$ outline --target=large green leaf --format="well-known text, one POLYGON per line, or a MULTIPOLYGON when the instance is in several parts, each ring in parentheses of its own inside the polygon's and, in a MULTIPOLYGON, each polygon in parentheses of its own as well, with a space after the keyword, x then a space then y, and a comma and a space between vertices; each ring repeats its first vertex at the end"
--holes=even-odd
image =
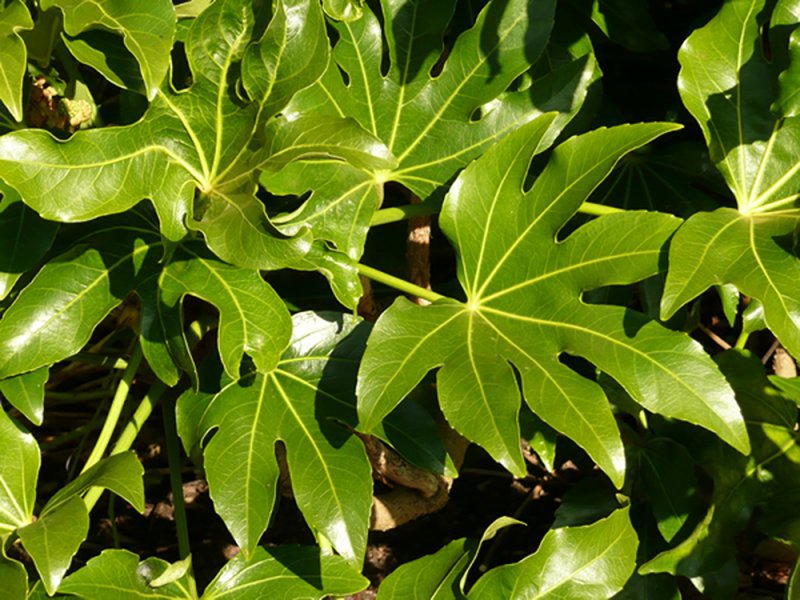
POLYGON ((607 518, 587 526, 562 528, 549 531, 534 554, 517 563, 496 568, 481 577, 470 592, 469 598, 515 600, 540 598, 557 599, 567 598, 571 600, 609 598, 622 589, 635 567, 638 542, 635 531, 631 525, 627 508, 615 512, 607 518))
POLYGON ((746 432, 732 392, 702 348, 685 335, 668 330, 631 309, 582 303, 581 293, 607 285, 632 283, 658 272, 664 244, 680 220, 658 213, 636 212, 600 217, 558 242, 555 236, 622 155, 675 128, 661 123, 603 129, 571 139, 559 146, 528 192, 522 190, 530 161, 546 138, 552 116, 540 118, 505 138, 461 174, 445 200, 440 225, 458 251, 458 278, 468 297, 465 303, 445 299, 423 308, 401 299, 382 315, 370 340, 359 375, 359 412, 363 428, 370 430, 434 367, 443 366, 438 375, 441 408, 452 427, 481 445, 516 475, 527 472, 519 448, 519 391, 512 363, 521 376, 525 400, 540 418, 581 445, 618 486, 623 483, 625 463, 619 431, 601 388, 557 360, 561 352, 584 356, 623 385, 635 400, 650 410, 705 426, 741 451, 749 449, 746 432))
POLYGON ((41 219, 36 213, 21 202, 17 193, 9 188, 0 185, 0 192, 3 196, 0 206, 0 300, 8 296, 14 285, 23 274, 35 267, 51 246, 58 228, 57 224, 41 219))
POLYGON ((21 121, 23 114, 22 98, 23 94, 23 82, 27 65, 27 54, 25 45, 18 32, 33 29, 33 22, 25 3, 21 0, 13 0, 0 10, 0 101, 17 121, 21 121))
POLYGON ((349 563, 360 566, 366 546, 367 527, 372 499, 371 469, 361 442, 336 421, 347 423, 355 421, 354 387, 356 371, 368 331, 353 318, 338 314, 301 313, 295 316, 292 341, 274 370, 253 375, 230 383, 215 395, 188 393, 178 403, 179 430, 199 441, 209 430, 218 429, 204 450, 205 466, 211 494, 216 509, 245 553, 252 554, 269 521, 277 489, 279 469, 274 446, 278 440, 284 441, 294 497, 310 526, 323 534, 349 563))
POLYGON ((338 556, 321 554, 318 548, 286 545, 278 548, 257 548, 250 560, 241 554, 227 563, 205 590, 202 600, 216 600, 222 598, 241 600, 259 600, 264 597, 287 600, 302 598, 318 600, 328 596, 338 597, 356 593, 367 586, 368 581, 352 568, 345 560, 338 556))
POLYGON ((25 431, 7 416, 4 411, 0 410, 0 539, 7 539, 8 535, 16 529, 31 524, 33 514, 37 480, 40 463, 39 449, 32 435, 25 431))
POLYGON ((545 111, 560 111, 549 134, 553 140, 582 103, 596 67, 592 58, 583 56, 539 76, 533 84, 516 92, 510 84, 533 64, 545 48, 552 28, 555 1, 519 0, 488 4, 470 30, 458 36, 438 75, 430 75, 442 52, 442 40, 455 6, 455 0, 381 0, 382 21, 365 5, 361 19, 333 24, 339 36, 329 68, 317 83, 296 96, 288 110, 304 113, 349 116, 386 145, 399 162, 391 168, 342 171, 328 161, 313 161, 291 166, 286 173, 264 175, 261 182, 278 193, 313 192, 309 201, 287 221, 290 227, 312 225, 316 234, 329 240, 352 257, 360 256, 371 217, 382 200, 383 182, 398 181, 423 200, 450 180, 458 171, 500 137, 545 111), (382 43, 387 44, 388 64, 382 67, 382 43))
POLYGON ((736 537, 747 525, 755 507, 760 504, 768 514, 774 510, 780 522, 784 524, 800 518, 796 501, 771 509, 772 503, 780 503, 783 498, 796 498, 798 493, 798 465, 800 461, 800 447, 796 430, 797 406, 770 383, 758 358, 746 352, 731 350, 719 356, 718 363, 734 388, 746 420, 752 445, 752 453, 744 458, 713 439, 705 438, 695 441, 689 449, 697 462, 710 473, 714 481, 714 491, 708 512, 687 538, 674 547, 659 554, 640 569, 640 574, 665 572, 693 577, 702 575, 721 568, 736 553, 736 537))
MULTIPOLYGON (((254 24, 251 3, 244 0, 218 0, 193 21, 185 46, 194 81, 190 89, 180 93, 160 89, 142 119, 127 127, 110 127, 78 132, 64 144, 43 131, 19 131, 0 137, 0 167, 3 179, 20 193, 23 200, 45 218, 62 221, 80 221, 126 210, 146 197, 156 206, 165 238, 175 241, 185 236, 186 226, 203 232, 212 251, 230 263, 256 268, 271 268, 297 262, 310 248, 310 236, 304 233, 290 240, 277 234, 267 218, 263 203, 255 196, 258 170, 279 152, 284 162, 291 156, 316 155, 332 145, 306 147, 300 125, 291 126, 294 136, 283 135, 279 146, 265 142, 264 124, 282 110, 294 93, 316 80, 326 67, 329 47, 320 6, 314 0, 287 0, 277 3, 273 17, 260 40, 252 40, 254 24)), ((374 167, 392 165, 385 148, 374 139, 374 167)))
POLYGON ((104 600, 113 592, 114 597, 120 600, 136 600, 142 598, 179 598, 189 600, 196 600, 197 595, 188 575, 168 584, 156 587, 149 585, 167 570, 170 564, 159 558, 151 557, 141 562, 136 554, 126 550, 105 550, 100 555, 89 560, 86 566, 66 578, 58 589, 60 593, 69 594, 90 600, 104 600))
POLYGON ((121 67, 115 61, 115 54, 122 54, 115 46, 119 43, 114 36, 96 34, 113 32, 122 36, 124 47, 138 64, 148 99, 153 100, 166 77, 170 63, 170 53, 175 35, 176 23, 175 9, 169 0, 150 0, 147 4, 147 10, 141 10, 141 4, 136 0, 120 0, 110 3, 99 0, 42 0, 40 6, 43 11, 56 6, 63 11, 65 32, 70 36, 63 40, 80 61, 86 57, 86 52, 80 52, 86 46, 102 58, 87 63, 114 83, 126 87, 126 78, 120 78, 117 72, 121 67))
POLYGON ((739 210, 724 209, 692 216, 676 235, 670 250, 669 271, 662 303, 662 315, 667 316, 712 285, 732 283, 743 293, 762 301, 767 324, 790 352, 800 356, 800 298, 796 285, 800 272, 794 231, 800 218, 797 189, 800 184, 800 166, 797 161, 797 150, 800 139, 800 117, 775 115, 770 108, 779 95, 778 83, 780 69, 786 62, 788 38, 782 33, 797 26, 797 17, 779 5, 771 17, 764 0, 729 0, 707 25, 691 34, 678 55, 682 66, 679 83, 682 99, 703 130, 711 156, 734 194, 739 210), (769 21, 772 60, 766 59, 762 50, 762 27, 769 21))

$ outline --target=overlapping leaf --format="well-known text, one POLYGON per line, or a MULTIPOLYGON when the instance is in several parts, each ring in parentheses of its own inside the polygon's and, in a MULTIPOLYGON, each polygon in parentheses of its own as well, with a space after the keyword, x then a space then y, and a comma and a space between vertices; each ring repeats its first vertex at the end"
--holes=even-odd
POLYGON ((305 113, 352 117, 374 136, 383 141, 399 163, 393 168, 342 170, 328 161, 308 161, 291 166, 286 172, 261 176, 267 188, 276 192, 300 194, 311 189, 312 198, 287 220, 285 228, 311 224, 316 234, 329 240, 352 257, 360 256, 371 217, 381 201, 384 181, 398 181, 423 200, 451 179, 458 170, 511 130, 547 110, 563 113, 553 122, 550 134, 553 139, 582 104, 589 83, 596 73, 592 57, 583 56, 540 75, 529 87, 513 90, 511 83, 534 64, 549 40, 555 2, 523 0, 487 4, 472 28, 458 37, 439 73, 431 75, 442 54, 442 38, 454 11, 455 0, 385 0, 381 1, 383 36, 378 17, 365 5, 361 19, 333 24, 339 36, 330 66, 318 82, 296 96, 287 110, 305 113), (382 70, 382 45, 384 38, 388 47, 388 70, 382 70))
POLYGON ((550 598, 554 600, 564 598, 593 600, 597 598, 608 598, 620 591, 634 570, 638 543, 636 533, 631 524, 627 509, 620 509, 605 519, 584 527, 567 527, 549 531, 534 554, 517 563, 496 568, 480 578, 469 594, 469 598, 504 599, 550 598))
POLYGON ((463 172, 446 198, 440 224, 458 252, 458 278, 467 295, 466 303, 445 299, 423 308, 399 299, 380 319, 369 342, 359 375, 359 413, 363 428, 372 429, 432 368, 440 366, 438 388, 443 412, 454 429, 480 444, 514 473, 524 474, 517 421, 520 395, 512 363, 521 376, 525 400, 542 420, 579 443, 619 487, 624 477, 624 455, 616 423, 601 388, 560 363, 557 357, 564 352, 585 357, 622 384, 637 401, 652 411, 693 422, 711 430, 742 452, 748 449, 747 434, 731 389, 699 345, 684 335, 666 329, 631 309, 582 303, 581 292, 607 285, 632 283, 658 272, 663 246, 680 221, 665 214, 635 212, 602 217, 578 229, 563 241, 555 240, 558 232, 622 155, 675 128, 666 124, 647 124, 600 130, 571 139, 558 147, 528 193, 522 189, 530 161, 546 138, 552 115, 547 115, 511 134, 463 172))
POLYGON ((33 436, 9 418, 4 411, 0 410, 0 473, 0 539, 5 540, 15 529, 28 525, 32 520, 36 490, 36 485, 40 462, 39 448, 33 436))
POLYGON ((175 9, 169 0, 150 0, 145 11, 137 0, 125 0, 109 3, 98 0, 42 0, 40 4, 42 12, 54 6, 60 8, 64 16, 65 44, 78 60, 95 68, 112 82, 121 87, 137 87, 128 73, 139 71, 137 79, 150 101, 155 97, 167 74, 170 63, 170 53, 175 35, 176 23, 175 9), (113 32, 122 36, 122 40, 107 32, 113 32))
POLYGON ((355 319, 342 315, 319 316, 314 313, 300 313, 294 317, 292 341, 274 370, 255 374, 230 383, 215 395, 187 393, 178 403, 179 432, 198 441, 210 430, 218 429, 204 450, 205 466, 211 494, 216 509, 245 553, 251 556, 269 521, 277 491, 279 468, 275 453, 276 441, 283 441, 295 499, 312 529, 323 534, 349 563, 359 566, 363 558, 372 497, 371 469, 361 442, 341 425, 354 421, 355 403, 354 398, 355 376, 367 331, 355 319))
POLYGON ((767 514, 774 511, 778 520, 784 524, 800 518, 796 502, 782 503, 782 498, 797 498, 800 455, 796 427, 798 407, 769 383, 758 357, 733 350, 719 356, 719 365, 733 386, 746 420, 753 449, 751 455, 743 457, 713 439, 697 439, 690 448, 697 460, 714 478, 714 490, 708 513, 687 538, 674 547, 658 555, 640 569, 641 574, 665 572, 693 577, 719 569, 735 554, 735 538, 747 525, 757 504, 763 506, 767 514))
POLYGON ((0 10, 0 101, 17 121, 21 121, 23 109, 22 105, 23 87, 23 82, 26 71, 27 55, 26 47, 18 32, 33 29, 33 22, 25 3, 21 0, 13 0, 0 10))
MULTIPOLYGON (((796 283, 800 277, 795 231, 800 218, 797 199, 800 175, 797 153, 800 142, 800 119, 784 106, 784 115, 770 111, 779 94, 779 70, 787 64, 788 31, 798 26, 788 2, 778 3, 771 17, 763 0, 729 0, 707 25, 691 34, 678 55, 682 66, 679 86, 684 103, 703 129, 711 156, 734 194, 739 210, 722 208, 710 213, 700 213, 690 218, 677 234, 670 250, 669 269, 662 304, 662 314, 667 317, 712 285, 732 283, 744 294, 762 301, 766 323, 790 352, 800 356, 800 297, 796 283), (769 62, 762 51, 762 26, 770 19, 769 37, 772 58, 769 62)), ((782 77, 785 82, 797 68, 797 61, 792 61, 782 77)))
POLYGON ((43 420, 44 412, 44 401, 45 391, 44 387, 49 377, 49 369, 45 366, 34 371, 0 381, 0 394, 15 408, 34 424, 41 425, 43 420))
MULTIPOLYGON (((254 21, 251 3, 244 0, 221 0, 213 4, 193 22, 186 41, 186 50, 194 81, 190 89, 179 94, 160 89, 142 119, 132 125, 78 132, 64 144, 43 131, 18 131, 0 138, 0 168, 3 180, 19 191, 23 200, 45 218, 62 221, 80 221, 126 210, 146 197, 156 206, 164 237, 173 241, 183 238, 188 227, 202 231, 212 251, 228 262, 254 268, 271 268, 297 262, 310 250, 310 236, 304 233, 290 240, 276 233, 268 221, 263 203, 255 196, 258 170, 278 153, 280 162, 308 154, 328 153, 338 142, 310 145, 302 135, 306 128, 294 125, 295 136, 282 135, 280 145, 265 144, 264 123, 283 108, 296 91, 314 82, 327 66, 329 47, 319 2, 309 0, 288 0, 278 3, 273 17, 260 40, 252 40, 254 21)), ((381 143, 363 133, 363 145, 376 150, 371 165, 377 168, 393 165, 381 143)))

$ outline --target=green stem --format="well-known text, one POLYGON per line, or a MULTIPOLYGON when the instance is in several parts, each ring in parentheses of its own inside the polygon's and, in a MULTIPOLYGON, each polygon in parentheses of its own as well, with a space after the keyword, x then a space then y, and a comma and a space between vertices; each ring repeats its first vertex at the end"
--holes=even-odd
POLYGON ((359 263, 357 266, 359 273, 375 281, 386 285, 408 294, 414 296, 433 302, 447 298, 444 296, 383 272, 368 266, 359 263))
POLYGON ((171 399, 162 405, 162 417, 165 434, 171 487, 173 498, 174 519, 178 538, 179 558, 183 559, 190 555, 191 551, 183 492, 183 484, 181 474, 181 457, 175 419, 175 401, 171 399))
POLYGON ((742 331, 735 344, 735 349, 744 349, 749 337, 749 332, 742 331))
POLYGON ((134 348, 130 361, 119 383, 104 424, 96 443, 81 472, 83 473, 100 461, 107 449, 129 393, 132 381, 142 360, 142 353, 141 346, 137 343, 134 348))
MULTIPOLYGON (((371 226, 377 226, 401 221, 416 217, 430 215, 438 213, 442 206, 442 201, 428 201, 417 204, 413 204, 387 208, 376 211, 373 216, 371 222, 371 226)), ((624 209, 588 202, 584 202, 582 206, 578 209, 579 213, 595 216, 601 216, 611 214, 626 212, 624 209)))

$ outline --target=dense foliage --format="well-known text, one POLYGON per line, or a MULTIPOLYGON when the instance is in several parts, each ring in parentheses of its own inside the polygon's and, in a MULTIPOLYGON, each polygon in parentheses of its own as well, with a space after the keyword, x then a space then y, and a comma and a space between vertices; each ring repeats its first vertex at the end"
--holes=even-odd
POLYGON ((316 598, 375 593, 390 598, 732 598, 745 591, 800 597, 800 575, 788 577, 800 543, 799 386, 794 358, 800 353, 800 1, 447 0, 0 0, 0 539, 0 596, 11 598, 316 598), (518 503, 473 502, 472 529, 454 523, 435 548, 412 549, 413 561, 364 577, 365 558, 378 531, 393 529, 398 544, 414 547, 413 519, 442 507, 470 469, 516 486, 518 503), (119 531, 135 512, 152 514, 168 488, 173 540, 164 548, 141 548, 119 531), (210 539, 225 564, 204 560, 185 505, 204 484, 225 532, 210 539), (271 539, 279 510, 302 517, 297 534, 271 539), (147 449, 167 455, 162 467, 148 468, 147 449), (768 561, 785 566, 782 578, 764 576, 768 561))

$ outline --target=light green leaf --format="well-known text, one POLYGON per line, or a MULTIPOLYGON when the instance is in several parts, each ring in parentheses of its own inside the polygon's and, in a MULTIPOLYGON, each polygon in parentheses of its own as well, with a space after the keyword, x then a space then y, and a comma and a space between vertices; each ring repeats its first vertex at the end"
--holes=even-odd
POLYGON ((543 598, 559 599, 564 598, 593 600, 610 597, 620 590, 634 571, 638 541, 628 515, 628 509, 620 509, 605 519, 587 526, 556 529, 549 531, 534 554, 517 563, 496 568, 481 577, 470 592, 469 597, 491 600, 495 598, 507 600, 543 598))
POLYGON ((270 157, 264 153, 263 124, 281 110, 295 92, 312 83, 326 67, 329 48, 321 9, 315 0, 286 0, 278 3, 273 17, 261 39, 252 41, 254 21, 251 3, 244 0, 218 0, 194 20, 186 40, 186 52, 195 81, 189 90, 179 93, 160 89, 142 119, 127 127, 108 127, 78 132, 66 142, 58 141, 44 131, 19 131, 0 137, 0 169, 3 179, 19 192, 25 202, 45 218, 62 221, 80 221, 126 210, 146 197, 156 206, 164 237, 175 242, 186 234, 186 226, 203 232, 212 250, 223 260, 251 268, 274 268, 298 261, 310 249, 310 237, 305 234, 287 240, 271 226, 262 203, 255 195, 258 171, 270 157), (237 99, 244 91, 251 101, 237 99), (241 78, 236 77, 241 62, 241 78))
POLYGON ((48 263, 19 295, 0 320, 0 379, 48 366, 77 352, 87 343, 95 326, 137 286, 144 277, 158 270, 158 263, 163 254, 163 245, 156 232, 133 223, 128 227, 113 227, 109 230, 99 229, 96 235, 88 237, 72 249, 48 263))
POLYGON ((131 504, 140 513, 144 511, 143 467, 134 452, 130 451, 114 455, 105 458, 60 489, 56 493, 43 508, 40 516, 44 516, 57 510, 73 497, 81 495, 93 487, 102 487, 116 494, 131 504))
POLYGON ((0 410, 0 539, 7 539, 8 535, 16 529, 29 524, 32 520, 40 460, 39 448, 33 436, 8 417, 4 411, 0 410))
POLYGON ((175 7, 176 15, 178 19, 183 19, 196 18, 213 3, 214 0, 189 0, 180 4, 175 7))
POLYGON ((57 224, 43 220, 32 210, 23 204, 15 191, 0 184, 0 192, 3 196, 0 206, 0 300, 7 297, 22 274, 34 268, 51 246, 58 228, 57 224))
POLYGON ((747 352, 732 350, 719 355, 718 362, 734 389, 745 416, 752 445, 752 455, 743 457, 713 439, 699 438, 689 449, 696 461, 710 473, 714 481, 714 491, 707 514, 686 539, 676 546, 659 554, 640 568, 641 574, 666 572, 694 578, 719 569, 736 553, 736 537, 747 525, 755 507, 760 504, 766 513, 776 510, 785 523, 800 517, 796 502, 779 510, 770 508, 771 504, 798 492, 797 465, 800 461, 800 447, 795 426, 797 419, 797 406, 771 385, 758 358, 747 352))
POLYGON ((764 0, 729 0, 708 24, 692 33, 678 54, 682 67, 678 83, 682 99, 703 130, 711 156, 734 195, 739 210, 724 209, 692 216, 676 235, 670 249, 669 268, 661 310, 665 318, 712 285, 729 283, 763 303, 766 322, 790 353, 800 354, 800 300, 795 283, 800 270, 794 231, 800 218, 797 189, 800 184, 800 169, 796 157, 800 134, 800 117, 783 118, 771 112, 771 105, 779 97, 778 82, 781 65, 789 62, 789 40, 782 32, 797 26, 797 16, 779 6, 771 16, 764 0), (767 61, 762 51, 762 28, 768 22, 772 59, 767 61))
POLYGON ((25 45, 18 32, 32 29, 34 25, 29 12, 23 0, 13 0, 0 10, 0 100, 9 111, 15 120, 21 121, 23 116, 22 98, 23 85, 27 64, 27 53, 25 45))
POLYGON ((16 531, 25 549, 31 556, 47 592, 50 596, 57 590, 77 550, 88 534, 89 518, 85 504, 79 496, 72 496, 52 511, 41 517, 36 521, 16 531))
POLYGON ((186 575, 175 581, 163 586, 153 587, 152 582, 162 575, 170 566, 166 561, 152 556, 140 562, 138 555, 126 550, 104 550, 100 555, 89 560, 86 566, 66 578, 59 588, 59 592, 73 595, 89 600, 105 600, 113 592, 114 597, 120 600, 136 600, 140 598, 176 598, 193 600, 197 598, 191 576, 186 575))
POLYGON ((221 598, 240 600, 259 600, 266 597, 285 600, 300 598, 318 600, 328 596, 345 596, 363 590, 369 583, 340 556, 320 554, 318 547, 286 546, 269 549, 258 547, 249 561, 242 553, 227 563, 207 588, 202 596, 203 600, 217 600, 221 598))
POLYGON ((584 356, 623 385, 635 400, 650 410, 705 426, 742 452, 749 448, 745 428, 729 387, 700 346, 686 336, 669 330, 629 309, 583 303, 581 293, 608 285, 632 283, 658 272, 664 244, 680 222, 664 214, 636 212, 600 217, 555 244, 556 234, 613 167, 619 157, 675 127, 667 124, 649 124, 600 130, 571 139, 557 148, 527 194, 522 189, 531 158, 540 150, 553 116, 548 114, 508 136, 462 173, 447 196, 439 223, 458 252, 458 277, 468 299, 464 304, 448 299, 423 308, 401 299, 382 315, 370 340, 359 375, 359 412, 363 428, 372 429, 431 369, 443 365, 438 376, 441 409, 453 427, 482 446, 516 475, 527 472, 519 448, 518 410, 519 392, 512 363, 521 375, 524 397, 538 417, 582 446, 619 488, 624 478, 625 462, 619 432, 601 387, 558 362, 562 352, 584 356))
POLYGON ((312 529, 321 532, 351 565, 360 565, 364 555, 372 494, 371 469, 361 442, 337 422, 352 423, 355 419, 355 375, 367 332, 353 317, 337 314, 300 313, 293 318, 294 330, 291 342, 274 371, 253 375, 229 384, 207 401, 202 413, 194 409, 187 411, 181 404, 200 401, 205 397, 192 395, 180 400, 178 411, 184 417, 194 414, 199 423, 193 426, 181 423, 181 432, 196 430, 195 439, 201 439, 207 431, 218 429, 204 450, 205 466, 211 494, 216 509, 245 553, 251 555, 268 524, 274 503, 279 470, 274 446, 279 439, 284 442, 295 500, 312 529))
POLYGON ((28 577, 24 566, 18 561, 9 559, 3 555, 0 558, 0 579, 3 585, 3 595, 10 600, 23 600, 27 597, 28 589, 28 577))
MULTIPOLYGON (((40 6, 43 11, 56 6, 63 11, 65 32, 92 48, 102 56, 108 46, 108 36, 91 37, 91 32, 113 32, 122 36, 125 48, 138 64, 149 101, 154 99, 166 76, 170 65, 170 53, 175 35, 176 21, 175 10, 170 0, 149 0, 146 11, 141 9, 141 3, 136 0, 118 0, 112 3, 95 0, 42 0, 40 6)), ((125 86, 125 79, 119 77, 115 70, 113 61, 103 62, 92 61, 86 63, 95 68, 113 83, 125 86)), ((66 46, 72 51, 74 42, 65 36, 66 46)), ((79 52, 75 57, 81 60, 87 57, 79 52)))
POLYGON ((467 576, 483 544, 494 538, 498 532, 508 526, 525 524, 517 520, 507 517, 500 517, 487 527, 480 540, 462 538, 451 542, 435 553, 402 565, 390 574, 380 585, 377 600, 415 600, 419 598, 434 600, 449 600, 453 598, 464 598, 464 590, 467 576))
POLYGON ((41 425, 44 414, 44 398, 45 392, 44 387, 49 377, 49 369, 45 366, 31 372, 0 381, 0 392, 11 405, 18 410, 35 425, 41 425))
POLYGON ((295 96, 288 109, 293 112, 353 117, 366 130, 385 143, 399 162, 396 166, 343 173, 327 160, 294 166, 280 179, 268 173, 261 180, 269 190, 274 184, 285 193, 313 192, 308 204, 293 216, 294 227, 311 226, 317 236, 335 243, 338 249, 354 258, 361 255, 371 216, 381 202, 383 182, 397 181, 423 200, 431 195, 495 141, 544 112, 559 111, 548 135, 551 142, 580 108, 596 68, 593 59, 584 56, 540 74, 532 85, 510 85, 532 65, 546 47, 553 21, 554 1, 511 0, 503 4, 489 3, 481 13, 472 29, 458 36, 438 76, 429 74, 442 52, 442 39, 454 10, 455 0, 382 0, 383 36, 378 17, 365 5, 361 19, 333 24, 339 36, 333 60, 319 82, 295 96), (388 47, 388 73, 382 69, 381 50, 384 39, 388 47))
POLYGON ((363 11, 363 0, 323 0, 323 9, 328 16, 336 20, 349 22, 361 18, 363 11))

